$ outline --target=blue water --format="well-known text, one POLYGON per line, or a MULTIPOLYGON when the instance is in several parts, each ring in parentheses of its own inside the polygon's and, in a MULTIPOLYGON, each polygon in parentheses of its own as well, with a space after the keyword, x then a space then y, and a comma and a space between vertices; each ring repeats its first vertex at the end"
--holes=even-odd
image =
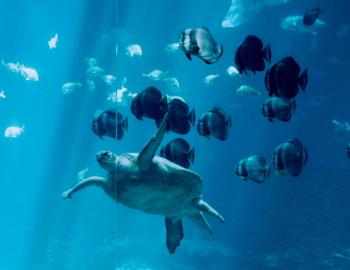
MULTIPOLYGON (((350 121, 350 86, 348 73, 350 33, 339 35, 339 28, 349 26, 350 0, 292 1, 283 5, 267 7, 256 13, 246 22, 235 28, 222 28, 221 23, 230 5, 230 0, 211 1, 111 0, 100 1, 84 0, 68 1, 17 0, 0 2, 0 58, 7 62, 19 62, 36 69, 39 75, 39 82, 26 81, 19 75, 0 67, 0 89, 5 91, 7 99, 0 99, 0 132, 12 125, 24 126, 24 133, 17 138, 0 138, 1 185, 0 192, 0 270, 83 269, 153 270, 202 269, 208 270, 321 269, 350 269, 350 203, 349 162, 344 151, 350 135, 345 131, 335 131, 331 120, 350 121), (106 137, 103 141, 91 133, 91 121, 96 110, 114 107, 106 98, 110 88, 98 81, 95 92, 89 91, 85 85, 86 57, 94 57, 107 73, 116 75, 118 82, 125 75, 129 91, 136 93, 151 85, 159 88, 165 94, 182 96, 199 115, 220 104, 232 117, 232 130, 226 142, 200 137, 194 129, 184 136, 196 150, 196 160, 191 168, 203 177, 203 197, 225 217, 224 225, 207 217, 214 230, 213 236, 202 231, 188 220, 184 220, 185 237, 174 255, 169 255, 165 245, 164 217, 150 215, 118 205, 97 188, 91 188, 76 194, 72 200, 60 201, 60 193, 77 183, 76 172, 88 167, 88 175, 104 175, 94 156, 99 150, 110 150, 118 153, 139 152, 157 129, 151 120, 138 121, 131 113, 128 105, 117 108, 129 118, 129 130, 120 142, 106 137), (297 96, 297 109, 290 123, 269 122, 261 115, 260 107, 267 95, 263 82, 264 73, 236 78, 225 76, 225 69, 232 64, 235 50, 248 34, 255 34, 272 47, 272 63, 291 54, 303 68, 309 68, 309 82, 306 92, 297 96), (273 176, 261 184, 243 181, 234 175, 234 166, 241 159, 253 154, 260 154, 270 159, 276 146, 296 135, 307 147, 311 158, 299 178, 273 176), (224 49, 224 54, 217 64, 207 65, 195 57, 190 63, 181 51, 168 55, 163 48, 176 41, 183 28, 207 26, 224 49), (322 8, 321 18, 327 25, 316 34, 290 32, 280 29, 280 21, 287 16, 302 13, 306 9, 314 6, 317 1, 322 8), (154 82, 140 75, 160 68, 180 80, 181 88, 175 93, 163 82, 154 82), (261 97, 236 96, 235 91, 241 84, 248 84, 262 91, 261 97), (79 80, 84 86, 68 95, 62 95, 62 83, 79 80), (144 49, 141 57, 127 58, 124 47, 136 43, 144 49), (204 87, 203 79, 207 74, 222 74, 211 87, 204 87), (59 37, 56 49, 49 50, 47 42, 57 32, 59 37), (116 42, 119 50, 115 53, 116 42)), ((163 144, 179 135, 168 133, 163 144)))

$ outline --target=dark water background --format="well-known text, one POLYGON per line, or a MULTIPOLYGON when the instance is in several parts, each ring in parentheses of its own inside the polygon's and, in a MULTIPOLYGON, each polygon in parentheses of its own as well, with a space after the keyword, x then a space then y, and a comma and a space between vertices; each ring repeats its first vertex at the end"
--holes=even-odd
MULTIPOLYGON (((17 0, 0 2, 0 57, 7 62, 20 62, 37 69, 40 82, 29 82, 0 68, 0 88, 6 91, 7 98, 0 101, 0 127, 2 131, 9 125, 25 125, 24 134, 16 139, 0 138, 1 187, 0 192, 0 270, 83 269, 155 269, 207 269, 242 269, 246 270, 275 269, 293 270, 298 269, 350 269, 350 178, 349 161, 346 157, 345 149, 350 133, 334 131, 332 120, 350 121, 349 49, 350 34, 337 38, 339 28, 349 25, 350 2, 344 0, 318 1, 323 11, 321 18, 327 25, 316 35, 283 31, 280 27, 281 20, 288 15, 302 14, 304 10, 314 6, 317 2, 296 0, 283 5, 266 8, 237 28, 221 28, 221 22, 230 4, 230 0, 208 1, 114 0, 94 1, 90 0, 60 1, 17 0), (165 247, 165 231, 163 217, 149 215, 114 204, 100 189, 92 188, 78 194, 70 201, 60 201, 60 193, 76 183, 76 173, 87 166, 91 175, 103 175, 104 171, 95 162, 95 152, 102 150, 112 150, 118 153, 138 152, 157 129, 151 120, 138 121, 131 115, 128 106, 119 108, 122 113, 129 116, 129 131, 122 141, 100 140, 90 131, 91 120, 96 110, 113 107, 105 100, 109 90, 102 84, 97 84, 96 92, 89 92, 85 86, 69 95, 62 95, 61 85, 68 81, 85 81, 86 57, 95 57, 104 69, 118 78, 127 77, 127 88, 134 93, 152 85, 158 87, 165 93, 182 96, 199 115, 216 105, 221 105, 232 117, 232 129, 228 140, 224 142, 201 138, 194 129, 185 138, 196 148, 196 159, 192 168, 204 178, 204 198, 224 216, 226 221, 223 225, 208 217, 215 232, 209 236, 185 219, 185 237, 174 256, 169 255, 165 247), (232 79, 225 74, 226 67, 233 64, 233 54, 247 34, 255 34, 271 44, 273 63, 288 55, 294 56, 303 68, 309 68, 309 83, 306 92, 297 96, 297 109, 291 123, 270 123, 260 114, 260 106, 267 95, 263 82, 264 73, 232 79), (263 184, 242 181, 234 175, 234 166, 239 160, 252 154, 260 154, 270 158, 276 146, 296 135, 308 148, 310 160, 299 178, 273 176, 263 184), (207 65, 195 58, 191 63, 181 52, 169 55, 164 50, 166 45, 176 41, 179 34, 184 28, 207 26, 218 41, 224 45, 224 55, 217 64, 207 65), (180 81, 181 88, 178 93, 171 92, 163 82, 153 82, 140 75, 156 69, 166 70, 180 81), (262 91, 262 97, 239 97, 234 92, 242 84, 248 84, 262 91), (130 59, 123 54, 125 46, 134 43, 141 44, 143 51, 143 57, 130 59), (221 73, 221 77, 210 87, 204 87, 203 79, 207 74, 221 73), (47 42, 57 31, 59 39, 56 50, 48 50, 47 42), (120 53, 115 57, 115 41, 120 53)), ((168 133, 163 144, 178 136, 168 133)))

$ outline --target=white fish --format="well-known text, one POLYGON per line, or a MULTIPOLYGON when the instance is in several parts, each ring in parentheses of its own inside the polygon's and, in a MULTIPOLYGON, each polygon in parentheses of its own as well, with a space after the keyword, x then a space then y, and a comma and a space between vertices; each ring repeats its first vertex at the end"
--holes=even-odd
POLYGON ((142 76, 146 77, 152 80, 160 80, 164 78, 168 72, 164 72, 160 70, 156 69, 147 74, 143 73, 142 72, 142 76))
POLYGON ((95 87, 96 88, 94 80, 90 79, 87 79, 86 81, 87 87, 89 91, 95 91, 95 87))
POLYGON ((167 85, 169 88, 174 89, 178 89, 180 88, 180 84, 177 78, 173 77, 166 77, 168 78, 164 78, 163 80, 167 85))
POLYGON ((54 37, 53 37, 48 41, 49 49, 53 49, 57 47, 56 46, 58 41, 58 34, 56 33, 54 37))
POLYGON ((317 19, 313 25, 309 26, 305 26, 303 22, 303 16, 301 15, 292 15, 294 16, 289 16, 283 19, 281 23, 281 28, 288 31, 303 32, 311 33, 315 35, 317 34, 317 31, 321 29, 325 24, 324 22, 319 19, 317 19))
POLYGON ((112 75, 108 74, 106 75, 104 75, 101 77, 104 82, 108 85, 111 86, 115 86, 116 82, 116 77, 112 75))
POLYGON ((171 43, 166 46, 165 51, 169 54, 170 54, 174 53, 178 51, 180 47, 178 42, 174 43, 171 43))
POLYGON ((246 21, 250 19, 254 13, 261 11, 264 7, 278 5, 287 3, 290 0, 232 0, 228 11, 222 23, 222 27, 227 28, 237 27, 246 21))
POLYGON ((11 62, 7 63, 3 61, 5 60, 1 60, 2 65, 9 71, 11 72, 18 73, 19 73, 20 69, 19 71, 19 65, 18 61, 17 63, 9 63, 11 62))
POLYGON ((6 97, 4 90, 0 91, 0 98, 5 99, 6 97))
POLYGON ((96 59, 91 57, 92 58, 85 58, 85 60, 89 67, 93 66, 97 66, 97 60, 96 59))
POLYGON ((341 123, 338 121, 333 119, 332 122, 335 126, 334 129, 337 131, 350 131, 350 124, 347 122, 341 123))
POLYGON ((127 88, 123 86, 119 89, 116 89, 118 90, 112 92, 108 95, 107 100, 113 103, 117 103, 116 102, 120 103, 124 103, 124 98, 123 100, 124 95, 127 91, 127 88))
POLYGON ((142 49, 140 45, 137 44, 133 44, 126 47, 126 55, 132 58, 132 57, 137 56, 142 56, 142 49))
POLYGON ((213 84, 214 80, 218 78, 221 75, 217 74, 211 74, 209 75, 204 78, 204 82, 205 86, 211 86, 213 84))
POLYGON ((229 66, 226 71, 227 74, 231 77, 241 76, 240 75, 240 74, 236 67, 232 66, 229 66))
POLYGON ((63 94, 68 94, 70 93, 77 88, 81 87, 82 85, 81 83, 77 82, 67 82, 69 83, 64 83, 62 87, 62 90, 63 94))
POLYGON ((261 94, 262 93, 258 90, 254 88, 247 85, 243 85, 241 86, 236 90, 236 94, 239 95, 243 96, 243 95, 260 96, 261 94))
POLYGON ((15 138, 21 135, 24 131, 24 126, 21 127, 17 126, 10 126, 8 127, 7 127, 4 133, 4 137, 11 138, 15 138))
POLYGON ((80 181, 84 179, 86 175, 86 174, 89 170, 90 169, 86 168, 82 170, 77 173, 77 180, 80 181))
POLYGON ((24 66, 22 63, 20 66, 19 64, 19 71, 22 76, 23 77, 24 77, 26 81, 39 81, 39 78, 38 74, 36 70, 32 68, 24 66))
POLYGON ((102 75, 104 72, 104 70, 100 67, 96 65, 90 65, 86 72, 86 76, 90 78, 94 78, 102 76, 102 75))

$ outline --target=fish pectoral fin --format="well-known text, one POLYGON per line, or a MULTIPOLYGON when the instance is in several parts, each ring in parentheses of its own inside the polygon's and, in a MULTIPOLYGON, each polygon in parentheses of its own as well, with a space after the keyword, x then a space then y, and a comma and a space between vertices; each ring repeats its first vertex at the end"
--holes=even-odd
POLYGON ((187 53, 185 54, 187 58, 191 61, 192 59, 191 58, 191 54, 187 53))
POLYGON ((178 246, 180 245, 180 241, 182 240, 184 235, 183 230, 183 224, 181 219, 172 217, 167 217, 165 218, 166 232, 166 243, 168 250, 170 254, 173 254, 178 246))
POLYGON ((211 235, 213 232, 213 231, 211 227, 205 218, 202 212, 197 209, 190 214, 186 216, 190 219, 202 229, 210 233, 211 235))

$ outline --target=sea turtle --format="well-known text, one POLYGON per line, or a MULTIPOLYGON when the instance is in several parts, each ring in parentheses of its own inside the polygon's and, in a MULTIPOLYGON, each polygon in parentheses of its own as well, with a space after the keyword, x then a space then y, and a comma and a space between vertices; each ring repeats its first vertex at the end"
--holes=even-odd
POLYGON ((186 217, 192 220, 203 229, 212 234, 212 229, 203 215, 203 212, 210 214, 224 222, 223 217, 202 199, 202 181, 199 175, 155 154, 163 138, 169 116, 166 114, 156 134, 144 147, 140 153, 126 153, 119 156, 112 152, 108 151, 101 151, 96 154, 97 160, 101 167, 108 172, 106 177, 93 176, 84 179, 75 186, 62 194, 62 199, 71 198, 72 194, 80 190, 90 186, 99 186, 112 198, 117 202, 121 203, 128 207, 140 210, 150 214, 155 214, 165 216, 167 247, 170 253, 173 254, 183 238, 183 226, 181 218, 186 217))

